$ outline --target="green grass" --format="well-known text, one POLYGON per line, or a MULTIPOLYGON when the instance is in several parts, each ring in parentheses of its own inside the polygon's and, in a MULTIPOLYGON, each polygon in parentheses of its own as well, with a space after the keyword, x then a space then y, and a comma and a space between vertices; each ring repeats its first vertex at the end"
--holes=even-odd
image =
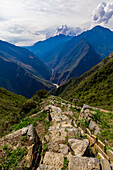
POLYGON ((28 117, 27 117, 23 119, 17 124, 12 125, 9 130, 10 130, 10 132, 14 130, 16 131, 17 130, 22 129, 22 128, 27 126, 31 124, 33 124, 35 128, 37 125, 37 121, 44 122, 45 126, 45 130, 49 130, 48 129, 51 124, 52 123, 48 120, 47 113, 44 111, 42 112, 36 115, 38 116, 34 117, 30 117, 32 118, 28 117))
POLYGON ((20 114, 20 109, 23 103, 27 101, 28 100, 24 97, 19 95, 17 95, 6 90, 2 88, 0 88, 0 136, 4 135, 5 133, 13 123, 18 122, 18 120, 20 120, 23 116, 24 118, 24 113, 20 114))
POLYGON ((18 164, 19 164, 22 159, 27 153, 27 149, 25 148, 18 147, 17 149, 13 150, 6 145, 2 147, 6 155, 4 158, 0 158, 0 169, 4 170, 9 169, 7 170, 16 169, 14 168, 18 169, 20 168, 18 164))
POLYGON ((69 161, 65 155, 64 160, 64 164, 62 168, 62 170, 68 170, 68 165, 69 161))
POLYGON ((108 143, 112 148, 113 146, 113 142, 112 144, 113 138, 113 113, 111 112, 105 113, 107 112, 103 112, 99 110, 94 109, 90 109, 90 110, 95 112, 96 113, 92 114, 92 117, 95 122, 97 122, 97 123, 99 126, 101 130, 99 135, 96 137, 99 137, 100 140, 105 143, 105 141, 106 139, 108 143))
MULTIPOLYGON (((32 115, 38 112, 39 112, 40 107, 39 105, 42 100, 42 98, 46 98, 47 96, 47 92, 48 91, 44 90, 37 91, 35 95, 30 99, 26 99, 25 97, 18 95, 17 95, 2 88, 0 88, 0 137, 1 137, 7 134, 13 130, 17 130, 27 126, 30 124, 33 124, 35 127, 37 124, 37 120, 42 121, 44 121, 46 116, 45 113, 40 113, 40 115, 38 115, 37 119, 29 118, 28 116, 32 115)), ((49 127, 49 124, 46 120, 45 126, 49 127)))
POLYGON ((113 55, 112 53, 112 57, 108 57, 98 64, 91 69, 87 72, 82 75, 82 76, 78 78, 74 78, 70 80, 65 84, 59 87, 58 89, 52 90, 50 94, 57 95, 67 100, 73 101, 71 100, 75 99, 79 99, 79 102, 78 100, 77 105, 88 104, 95 107, 95 106, 98 107, 108 110, 112 110, 113 108, 113 55))

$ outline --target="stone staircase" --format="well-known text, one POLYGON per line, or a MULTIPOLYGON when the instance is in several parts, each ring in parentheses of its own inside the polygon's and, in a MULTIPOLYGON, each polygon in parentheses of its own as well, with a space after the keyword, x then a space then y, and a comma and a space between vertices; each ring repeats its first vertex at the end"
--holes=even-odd
POLYGON ((72 116, 72 111, 68 109, 68 112, 62 112, 61 108, 51 105, 44 107, 47 112, 51 120, 52 124, 48 130, 48 134, 45 136, 44 141, 48 143, 48 149, 44 156, 43 160, 37 170, 60 170, 64 169, 75 170, 111 170, 112 168, 110 165, 109 161, 106 159, 100 160, 94 157, 94 155, 91 149, 90 150, 90 145, 89 140, 85 138, 85 135, 83 130, 79 127, 77 127, 75 120, 69 118, 72 116), (67 161, 67 165, 65 165, 66 163, 67 161))
MULTIPOLYGON (((79 126, 76 119, 73 114, 72 107, 76 107, 66 101, 56 100, 52 97, 47 99, 41 103, 41 111, 29 117, 34 118, 42 112, 46 111, 48 119, 52 123, 48 130, 46 135, 43 134, 43 128, 42 131, 43 137, 39 138, 39 134, 37 130, 38 126, 35 129, 32 124, 12 133, 0 139, 0 158, 4 153, 2 147, 3 145, 7 145, 11 148, 15 149, 19 147, 26 147, 28 152, 24 157, 19 163, 20 167, 26 166, 25 170, 26 169, 39 170, 113 170, 113 152, 110 150, 107 151, 107 155, 105 152, 105 145, 99 140, 97 138, 94 134, 91 134, 90 130, 86 127, 85 131, 79 126), (97 159, 95 156, 95 151, 98 153, 101 159, 97 159), (24 142, 21 140, 25 138, 27 140, 24 142)), ((81 111, 80 116, 79 114, 79 119, 83 118, 91 121, 90 113, 88 110, 88 106, 84 106, 83 108, 79 108, 81 111)), ((97 133, 97 125, 93 122, 90 128, 94 127, 94 132, 97 133)), ((19 169, 24 169, 23 167, 19 169)), ((77 105, 76 108, 78 109, 77 105)))

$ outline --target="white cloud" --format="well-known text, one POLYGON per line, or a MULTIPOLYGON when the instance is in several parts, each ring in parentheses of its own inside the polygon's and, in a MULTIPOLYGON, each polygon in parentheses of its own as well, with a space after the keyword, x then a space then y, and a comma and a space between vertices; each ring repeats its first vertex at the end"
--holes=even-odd
POLYGON ((67 35, 74 36, 81 32, 82 31, 80 27, 68 27, 67 25, 63 25, 59 27, 58 27, 56 31, 56 34, 62 34, 67 35))
POLYGON ((113 2, 108 3, 104 2, 102 2, 102 4, 101 2, 93 12, 93 14, 92 18, 95 23, 101 24, 102 23, 107 24, 112 17, 113 15, 113 2))
POLYGON ((57 26, 56 30, 55 30, 52 32, 50 32, 50 31, 46 33, 46 38, 49 38, 53 36, 61 34, 66 35, 74 36, 77 35, 82 32, 82 29, 79 27, 70 27, 66 25, 63 25, 58 27, 57 26))
POLYGON ((47 32, 55 32, 52 30, 54 30, 60 25, 69 25, 67 26, 71 28, 67 31, 67 34, 69 30, 70 34, 76 30, 72 29, 76 27, 81 27, 81 24, 88 22, 91 22, 91 16, 92 12, 101 1, 102 0, 85 0, 87 1, 81 0, 49 0, 0 0, 0 39, 10 42, 14 43, 17 45, 30 45, 36 42, 37 41, 45 38, 47 32))

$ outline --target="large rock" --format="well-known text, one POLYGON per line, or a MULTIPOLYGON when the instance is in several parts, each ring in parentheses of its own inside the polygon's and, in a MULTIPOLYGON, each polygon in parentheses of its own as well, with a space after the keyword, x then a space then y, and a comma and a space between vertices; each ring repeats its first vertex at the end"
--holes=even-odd
POLYGON ((46 165, 51 166, 57 168, 62 168, 64 163, 64 155, 61 153, 47 152, 46 152, 43 163, 45 167, 45 165, 48 166, 46 165))
POLYGON ((68 169, 71 170, 100 170, 99 161, 98 159, 94 158, 80 157, 72 156, 69 158, 69 162, 68 169))
POLYGON ((76 156, 82 156, 85 152, 87 149, 89 145, 89 143, 88 139, 78 139, 70 138, 68 141, 69 145, 73 151, 76 156))

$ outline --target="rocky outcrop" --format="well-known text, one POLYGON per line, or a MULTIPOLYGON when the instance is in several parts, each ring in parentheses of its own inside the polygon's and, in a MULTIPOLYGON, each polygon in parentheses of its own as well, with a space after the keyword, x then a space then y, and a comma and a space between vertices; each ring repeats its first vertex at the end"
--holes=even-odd
POLYGON ((40 137, 39 139, 38 135, 35 130, 32 124, 22 129, 16 131, 6 136, 1 139, 0 140, 0 158, 3 159, 5 155, 5 153, 2 147, 7 145, 8 147, 9 148, 13 150, 17 149, 18 147, 22 148, 26 148, 27 152, 27 153, 21 160, 18 165, 21 170, 23 166, 27 169, 31 169, 32 170, 36 168, 37 164, 38 163, 40 162, 40 158, 41 148, 42 147, 41 144, 40 137))
POLYGON ((93 111, 88 110, 93 107, 87 106, 89 105, 84 105, 81 110, 79 117, 79 120, 82 120, 84 118, 89 124, 89 128, 92 132, 94 135, 98 135, 100 133, 100 129, 98 125, 94 122, 92 118, 94 116, 92 115, 96 113, 93 111))

